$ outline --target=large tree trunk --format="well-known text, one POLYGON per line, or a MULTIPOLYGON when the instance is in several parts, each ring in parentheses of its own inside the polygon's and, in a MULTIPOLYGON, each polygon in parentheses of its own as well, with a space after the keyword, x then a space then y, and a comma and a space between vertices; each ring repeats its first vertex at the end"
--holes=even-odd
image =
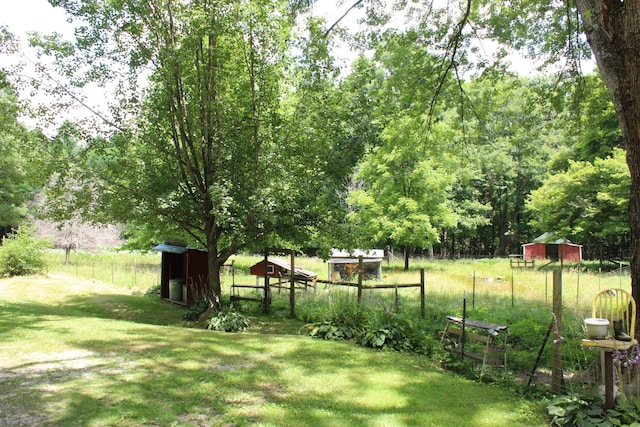
POLYGON ((604 81, 610 93, 620 123, 627 154, 627 160, 631 177, 631 188, 629 208, 629 218, 631 241, 631 269, 632 293, 635 300, 640 302, 640 1, 606 0, 576 0, 576 4, 581 15, 588 41, 593 51, 604 81))
POLYGON ((227 259, 223 260, 219 257, 217 243, 216 239, 208 239, 207 244, 207 254, 208 276, 208 297, 216 310, 220 308, 221 296, 221 282, 220 273, 222 266, 227 259))

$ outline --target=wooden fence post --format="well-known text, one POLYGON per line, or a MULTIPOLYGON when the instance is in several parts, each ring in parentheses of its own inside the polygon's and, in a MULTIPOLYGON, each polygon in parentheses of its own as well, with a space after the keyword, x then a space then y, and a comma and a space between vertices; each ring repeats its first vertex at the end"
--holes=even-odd
POLYGON ((553 313, 556 325, 554 335, 552 353, 553 357, 552 364, 552 393, 560 394, 562 390, 562 381, 563 377, 562 368, 562 286, 562 268, 553 269, 553 313))
POLYGON ((473 280, 472 299, 472 308, 475 309, 475 305, 476 287, 476 272, 474 269, 473 274, 473 280))
POLYGON ((290 317, 294 319, 296 315, 295 312, 295 266, 294 264, 295 252, 292 250, 290 254, 290 262, 291 266, 290 277, 290 317))
POLYGON ((357 296, 357 300, 359 304, 361 301, 362 296, 363 274, 363 257, 364 256, 360 255, 358 261, 358 277, 357 296))
POLYGON ((265 250, 264 255, 264 263, 265 267, 264 276, 264 289, 263 310, 265 314, 269 314, 270 309, 269 304, 270 306, 270 288, 269 284, 268 263, 268 250, 265 250))
POLYGON ((421 313, 421 318, 425 318, 426 314, 425 305, 425 272, 424 268, 420 268, 420 291, 421 313))

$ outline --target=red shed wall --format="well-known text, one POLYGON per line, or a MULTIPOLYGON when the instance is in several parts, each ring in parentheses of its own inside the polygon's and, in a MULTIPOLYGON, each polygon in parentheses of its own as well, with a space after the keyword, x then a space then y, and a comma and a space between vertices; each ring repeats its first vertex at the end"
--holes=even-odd
POLYGON ((544 259, 546 258, 546 245, 543 243, 535 243, 531 244, 523 245, 523 256, 525 260, 529 260, 544 259))
POLYGON ((208 290, 208 259, 207 252, 190 248, 186 255, 186 282, 188 286, 187 295, 187 305, 192 305, 196 299, 205 294, 208 290))
POLYGON ((562 247, 562 258, 566 261, 577 262, 581 262, 581 246, 569 245, 564 244, 562 247))

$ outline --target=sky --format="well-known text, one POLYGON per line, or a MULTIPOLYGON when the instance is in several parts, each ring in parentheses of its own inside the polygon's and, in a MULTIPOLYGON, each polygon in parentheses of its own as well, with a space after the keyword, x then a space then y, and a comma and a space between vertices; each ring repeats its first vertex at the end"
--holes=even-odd
POLYGON ((34 30, 46 33, 57 31, 67 35, 73 35, 72 26, 67 22, 65 12, 60 8, 55 8, 50 5, 47 0, 0 0, 0 23, 8 26, 10 31, 21 39, 25 44, 27 39, 26 32, 34 30))
MULTIPOLYGON (((55 8, 46 0, 0 0, 0 25, 6 25, 11 33, 19 38, 22 48, 22 55, 26 57, 26 61, 22 58, 14 58, 0 57, 0 65, 19 61, 27 64, 27 68, 22 74, 34 76, 35 72, 29 72, 29 62, 36 62, 36 52, 28 46, 28 31, 37 31, 44 34, 56 32, 60 33, 67 39, 72 39, 74 25, 67 20, 67 16, 62 8, 55 8)), ((314 7, 314 13, 326 15, 330 21, 343 14, 350 4, 346 1, 344 6, 338 8, 334 7, 337 0, 319 0, 314 7)), ((103 93, 98 93, 99 89, 95 89, 89 92, 85 92, 89 99, 89 103, 95 102, 92 108, 101 109, 103 101, 108 97, 103 93)), ((90 112, 78 106, 75 112, 70 114, 74 116, 85 114, 91 116, 90 112)), ((24 116, 21 121, 30 126, 39 126, 36 122, 24 116)), ((59 123, 48 126, 52 133, 59 123)), ((27 94, 32 101, 38 101, 38 97, 32 98, 27 94)), ((46 103, 46 99, 39 101, 46 103)))
MULTIPOLYGON (((50 5, 47 0, 0 0, 0 25, 7 25, 10 32, 17 36, 21 41, 23 54, 30 60, 35 60, 35 52, 28 47, 27 40, 27 32, 35 30, 44 33, 59 32, 66 38, 73 38, 73 25, 67 21, 66 15, 62 8, 55 8, 50 5)), ((352 3, 346 0, 341 7, 335 7, 337 0, 319 0, 314 7, 314 14, 327 16, 327 21, 332 23, 347 10, 352 3)), ((511 60, 514 70, 522 75, 530 75, 535 72, 535 67, 530 62, 514 56, 511 60)), ((345 50, 338 53, 344 65, 349 61, 350 54, 345 50)), ((585 64, 587 71, 593 69, 593 65, 585 64)), ((349 20, 355 20, 354 16, 350 13, 349 20)), ((0 64, 7 59, 0 58, 0 64)))

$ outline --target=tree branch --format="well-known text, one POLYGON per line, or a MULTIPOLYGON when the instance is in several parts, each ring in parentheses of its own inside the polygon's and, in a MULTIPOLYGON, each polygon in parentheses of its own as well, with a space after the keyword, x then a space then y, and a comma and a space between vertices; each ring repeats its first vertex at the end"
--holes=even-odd
POLYGON ((439 80, 435 93, 432 98, 429 107, 428 118, 431 122, 437 100, 444 86, 446 79, 449 74, 456 66, 455 60, 462 36, 463 31, 468 21, 471 10, 471 4, 472 0, 467 0, 465 12, 457 26, 457 30, 449 42, 447 47, 447 51, 451 51, 451 55, 444 73, 439 80))
POLYGON ((325 32, 323 36, 325 39, 329 34, 350 12, 361 4, 365 0, 357 0, 354 4, 349 7, 345 13, 334 22, 325 32))

